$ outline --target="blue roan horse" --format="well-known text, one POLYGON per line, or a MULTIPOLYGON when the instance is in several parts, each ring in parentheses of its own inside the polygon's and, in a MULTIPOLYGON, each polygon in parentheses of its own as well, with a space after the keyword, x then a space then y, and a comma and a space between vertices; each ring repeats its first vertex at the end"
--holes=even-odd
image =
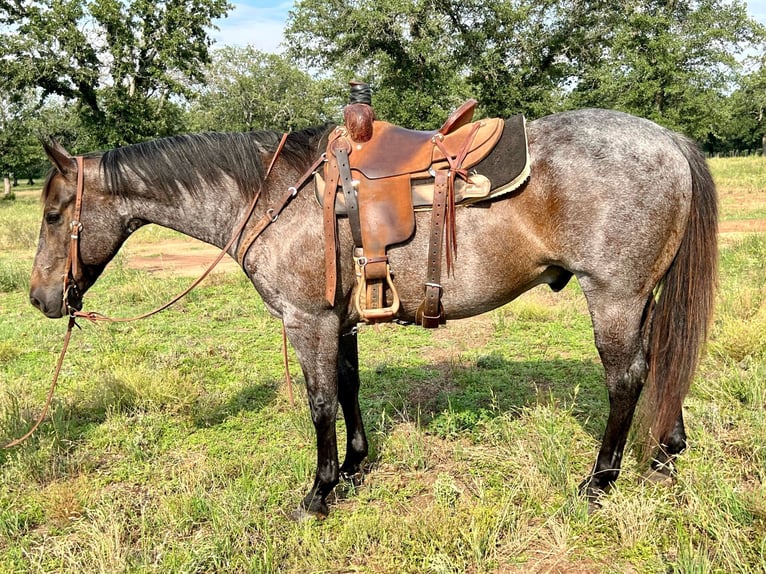
MULTIPOLYGON (((528 124, 531 178, 515 192, 486 202, 482 208, 457 208, 456 219, 458 257, 453 263, 454 274, 443 278, 443 306, 450 320, 491 311, 543 282, 558 291, 575 275, 587 300, 597 346, 605 370, 610 406, 604 437, 593 469, 580 488, 592 502, 615 481, 639 395, 644 387, 655 452, 652 465, 660 472, 671 473, 673 458, 686 447, 682 407, 705 340, 713 306, 717 261, 717 200, 714 185, 703 157, 692 142, 647 120, 612 111, 586 110, 550 115, 528 124)), ((257 221, 324 151, 331 125, 290 134, 270 176, 264 180, 265 168, 277 148, 279 134, 268 132, 191 135, 158 140, 84 157, 80 247, 67 304, 79 308, 84 294, 131 233, 148 222, 171 228, 220 248, 226 245, 256 194, 261 191, 252 221, 257 221)), ((339 221, 339 276, 334 307, 324 297, 322 210, 313 196, 312 183, 302 190, 251 246, 242 266, 271 313, 282 319, 303 371, 317 440, 317 468, 314 483, 301 503, 302 512, 323 515, 328 512, 326 498, 341 478, 357 475, 369 450, 358 403, 359 385, 357 339, 354 329, 360 318, 350 300, 355 286, 351 233, 344 221, 339 221), (335 424, 339 403, 347 426, 345 460, 339 464, 335 424)), ((60 146, 51 143, 46 150, 55 168, 43 189, 44 213, 31 284, 30 302, 50 318, 67 314, 63 283, 78 172, 76 160, 60 146)), ((388 249, 401 301, 400 319, 412 320, 422 297, 431 213, 416 214, 416 231, 410 239, 388 249)), ((236 242, 228 253, 237 254, 236 242)))

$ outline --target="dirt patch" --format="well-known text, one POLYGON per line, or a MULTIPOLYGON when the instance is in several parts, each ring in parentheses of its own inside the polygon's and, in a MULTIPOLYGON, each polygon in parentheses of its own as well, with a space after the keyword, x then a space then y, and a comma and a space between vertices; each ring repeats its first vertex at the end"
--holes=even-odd
POLYGON ((719 223, 719 233, 723 234, 730 233, 762 233, 766 232, 766 219, 750 219, 744 220, 723 221, 719 223))
MULTIPOLYGON (((159 276, 200 276, 216 258, 222 252, 217 248, 193 239, 179 239, 155 243, 142 243, 131 245, 127 252, 127 267, 134 269, 142 269, 159 276)), ((216 266, 214 272, 231 272, 239 270, 238 264, 227 254, 216 266)))

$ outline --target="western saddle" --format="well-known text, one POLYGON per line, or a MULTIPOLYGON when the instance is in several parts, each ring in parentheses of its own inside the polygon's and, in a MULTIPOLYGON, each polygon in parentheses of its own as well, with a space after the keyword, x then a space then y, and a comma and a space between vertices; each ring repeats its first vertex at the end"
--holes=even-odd
POLYGON ((489 185, 474 184, 468 171, 490 153, 502 135, 504 123, 500 118, 471 122, 477 100, 469 100, 452 113, 442 127, 434 131, 411 130, 376 120, 370 104, 370 91, 366 84, 351 82, 351 103, 344 108, 344 125, 336 128, 328 140, 324 175, 317 174, 317 191, 321 193, 325 242, 326 300, 335 305, 337 282, 337 215, 343 213, 348 216, 354 243, 354 258, 357 281, 354 304, 365 322, 380 322, 395 319, 401 305, 386 253, 388 247, 405 241, 413 235, 415 228, 414 203, 430 203, 431 223, 424 299, 416 313, 416 321, 424 327, 434 328, 446 321, 441 299, 442 245, 446 247, 447 274, 450 273, 456 250, 455 214, 456 192, 470 201, 488 197, 489 185), (412 199, 418 189, 427 200, 412 199), (485 189, 475 193, 476 185, 485 189))

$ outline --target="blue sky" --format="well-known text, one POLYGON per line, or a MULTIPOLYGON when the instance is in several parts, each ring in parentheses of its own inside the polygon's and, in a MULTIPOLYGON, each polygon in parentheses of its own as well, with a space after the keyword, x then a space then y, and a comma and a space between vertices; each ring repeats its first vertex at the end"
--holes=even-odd
MULTIPOLYGON (((267 52, 279 52, 285 23, 289 10, 295 5, 293 0, 276 1, 258 0, 241 0, 233 2, 234 7, 229 13, 228 17, 217 21, 216 25, 221 29, 213 32, 213 36, 218 45, 227 45, 244 46, 249 44, 259 50, 267 52)), ((766 25, 766 0, 752 0, 747 2, 749 15, 766 25)))
POLYGON ((240 0, 232 2, 234 8, 229 12, 228 17, 215 22, 220 30, 214 31, 212 35, 218 45, 231 45, 240 46, 251 45, 259 50, 267 52, 276 52, 281 51, 279 45, 282 40, 284 26, 289 10, 295 5, 293 0, 278 1, 256 0, 240 0))

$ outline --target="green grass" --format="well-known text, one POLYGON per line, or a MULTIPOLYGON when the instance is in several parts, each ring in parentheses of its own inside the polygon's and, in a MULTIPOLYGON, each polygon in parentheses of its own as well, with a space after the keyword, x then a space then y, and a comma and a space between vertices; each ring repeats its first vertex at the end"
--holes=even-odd
POLYGON ((726 191, 721 194, 722 215, 722 221, 736 221, 758 219, 766 219, 766 161, 765 157, 749 157, 745 158, 715 158, 708 161, 719 189, 726 191))
MULTIPOLYGON (((283 383, 280 327, 239 274, 218 274, 174 308, 148 321, 112 326, 85 325, 74 333, 50 416, 28 443, 0 454, 0 573, 55 572, 455 572, 765 572, 766 563, 766 236, 753 234, 727 240, 721 255, 721 289, 708 351, 685 406, 691 449, 679 460, 679 480, 671 486, 645 483, 635 458, 626 455, 623 475, 599 512, 590 515, 576 488, 593 463, 605 422, 607 400, 584 299, 574 283, 557 295, 540 287, 495 312, 434 331, 385 325, 361 330, 360 345, 363 413, 371 443, 368 473, 362 487, 339 486, 329 519, 297 524, 288 517, 314 479, 315 440, 298 365, 290 353, 298 404, 290 407, 283 383)), ((0 205, 0 442, 22 434, 41 408, 65 328, 64 322, 47 320, 28 304, 26 292, 40 216, 36 194, 17 194, 17 199, 0 205)), ((119 257, 87 296, 87 307, 122 317, 147 310, 179 291, 189 279, 161 278, 128 268, 119 257)), ((749 207, 730 199, 747 188, 754 205, 765 195, 760 160, 714 160, 725 218, 734 204, 745 218, 749 207)), ((172 235, 149 227, 133 241, 159 241, 172 235)))

